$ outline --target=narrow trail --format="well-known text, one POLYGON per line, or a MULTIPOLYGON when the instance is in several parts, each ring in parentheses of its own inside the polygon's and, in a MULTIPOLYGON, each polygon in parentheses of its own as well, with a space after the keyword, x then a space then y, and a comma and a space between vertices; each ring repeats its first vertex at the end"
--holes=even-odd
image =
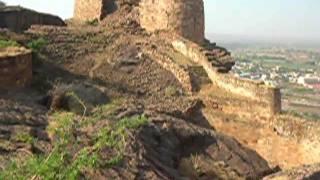
POLYGON ((270 124, 268 118, 262 117, 242 111, 248 107, 240 107, 244 104, 237 104, 241 99, 241 97, 232 96, 227 93, 213 87, 207 84, 202 87, 198 95, 201 99, 203 99, 206 106, 203 110, 203 113, 215 129, 218 131, 233 137, 246 146, 256 151, 269 162, 269 166, 273 167, 278 165, 283 169, 288 169, 307 164, 320 163, 320 143, 301 140, 300 141, 291 137, 285 137, 278 134, 270 124), (215 106, 212 106, 212 102, 214 102, 215 106))

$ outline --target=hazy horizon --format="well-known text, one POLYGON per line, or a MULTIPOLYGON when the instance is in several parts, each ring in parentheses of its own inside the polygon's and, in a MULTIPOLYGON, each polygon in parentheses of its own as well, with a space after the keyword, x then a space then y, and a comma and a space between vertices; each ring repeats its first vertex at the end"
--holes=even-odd
POLYGON ((231 34, 239 36, 248 35, 255 37, 280 39, 278 38, 289 39, 287 38, 312 40, 313 39, 320 40, 320 17, 317 10, 320 8, 320 1, 316 0, 271 0, 267 1, 259 0, 251 1, 253 0, 230 0, 226 1, 212 0, 207 0, 205 3, 205 9, 207 17, 206 20, 207 30, 207 34, 213 33, 220 34, 231 34))
MULTIPOLYGON (((209 38, 212 34, 221 35, 230 35, 236 37, 249 37, 263 40, 267 39, 271 41, 279 41, 289 39, 294 40, 305 41, 320 42, 320 17, 317 12, 320 7, 320 0, 280 0, 271 0, 267 1, 259 0, 230 0, 226 1, 216 0, 205 0, 206 26, 206 33, 209 38)), ((72 17, 73 12, 74 0, 37 1, 35 0, 5 0, 3 1, 9 5, 19 5, 39 11, 58 15, 64 19, 72 17)))
POLYGON ((289 37, 278 37, 276 38, 272 36, 261 36, 237 34, 212 33, 206 33, 206 38, 210 40, 226 47, 237 45, 243 45, 254 46, 258 45, 269 46, 269 47, 274 46, 281 46, 301 48, 320 48, 320 39, 309 38, 289 37))

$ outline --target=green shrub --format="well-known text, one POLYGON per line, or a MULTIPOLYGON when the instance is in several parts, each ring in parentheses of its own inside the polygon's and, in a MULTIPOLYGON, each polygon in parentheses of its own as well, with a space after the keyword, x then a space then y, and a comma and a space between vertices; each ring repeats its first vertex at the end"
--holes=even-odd
POLYGON ((142 126, 147 124, 148 122, 147 118, 144 116, 134 116, 132 117, 126 117, 119 121, 116 125, 117 129, 136 129, 142 126))
POLYGON ((112 119, 114 116, 114 111, 116 111, 123 103, 123 99, 119 98, 121 99, 114 99, 110 102, 107 104, 98 106, 94 109, 92 114, 83 121, 81 122, 81 126, 86 126, 91 125, 96 123, 100 120, 105 119, 112 119))
POLYGON ((9 40, 5 40, 1 39, 3 40, 0 39, 0 48, 13 47, 19 46, 19 44, 15 41, 9 40))
POLYGON ((13 140, 19 142, 27 143, 29 144, 33 144, 35 142, 35 138, 28 133, 24 132, 20 132, 22 133, 19 133, 13 137, 13 140))
POLYGON ((63 145, 67 144, 71 141, 72 131, 72 130, 74 126, 76 115, 72 113, 62 112, 57 112, 52 115, 52 116, 54 120, 52 123, 50 123, 47 129, 48 133, 52 135, 57 136, 58 142, 59 145, 63 145))
POLYGON ((86 21, 87 26, 88 25, 95 26, 99 25, 99 20, 97 19, 92 20, 86 21))
POLYGON ((43 38, 40 38, 33 40, 28 43, 27 46, 27 47, 31 49, 35 52, 39 52, 42 48, 48 44, 48 41, 43 38))

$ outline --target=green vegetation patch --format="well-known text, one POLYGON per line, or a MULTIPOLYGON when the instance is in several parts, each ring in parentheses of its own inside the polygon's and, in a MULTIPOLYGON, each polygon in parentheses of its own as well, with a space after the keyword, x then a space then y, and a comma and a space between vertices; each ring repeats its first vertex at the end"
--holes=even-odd
POLYGON ((179 95, 179 89, 177 87, 173 86, 168 86, 165 90, 165 96, 167 97, 171 97, 179 95))
POLYGON ((148 123, 148 119, 146 117, 142 116, 132 116, 134 117, 125 118, 121 120, 115 124, 111 127, 106 127, 101 129, 98 133, 96 137, 96 142, 94 146, 93 145, 94 150, 100 151, 101 150, 106 147, 113 149, 115 153, 113 157, 109 159, 100 164, 105 167, 111 167, 117 165, 119 165, 124 157, 124 153, 126 142, 128 138, 128 130, 132 129, 136 129, 147 124, 148 123))
POLYGON ((17 135, 13 137, 13 140, 17 142, 21 142, 25 143, 32 144, 36 141, 36 139, 28 133, 26 132, 21 132, 23 133, 18 133, 17 135))
POLYGON ((75 136, 75 130, 79 128, 79 124, 77 120, 86 121, 87 119, 93 117, 80 117, 72 113, 62 112, 58 112, 52 115, 54 121, 48 126, 48 132, 55 137, 54 147, 50 154, 47 155, 31 156, 26 160, 22 162, 18 160, 12 161, 9 167, 0 173, 0 179, 16 180, 31 179, 65 180, 63 179, 74 180, 79 179, 81 173, 87 170, 95 168, 111 168, 115 166, 120 165, 124 158, 125 147, 129 137, 129 133, 130 129, 136 129, 147 124, 148 123, 148 119, 142 115, 133 116, 124 118, 105 127, 103 127, 92 137, 92 145, 83 146, 80 145, 75 136), (108 154, 109 159, 104 159, 99 155, 106 147, 111 153, 111 155, 108 154), (73 148, 78 147, 77 150, 73 148))
POLYGON ((90 20, 86 21, 85 25, 86 24, 92 26, 98 26, 99 24, 99 20, 97 19, 93 19, 95 20, 90 20))
POLYGON ((35 52, 39 52, 42 48, 48 44, 48 41, 46 39, 42 38, 37 38, 39 39, 35 39, 31 41, 27 44, 27 47, 31 49, 35 52))
POLYGON ((19 45, 16 41, 8 40, 6 40, 0 39, 0 48, 13 47, 18 47, 19 45))
POLYGON ((114 118, 114 111, 116 111, 120 106, 120 105, 124 103, 124 100, 122 99, 114 99, 109 103, 104 105, 98 106, 94 109, 92 114, 83 121, 81 122, 81 126, 85 126, 92 125, 103 119, 110 119, 114 118))

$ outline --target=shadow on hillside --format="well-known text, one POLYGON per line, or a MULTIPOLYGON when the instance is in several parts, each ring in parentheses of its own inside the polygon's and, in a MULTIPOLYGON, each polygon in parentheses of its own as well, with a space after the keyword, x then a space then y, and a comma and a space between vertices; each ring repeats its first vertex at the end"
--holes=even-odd
POLYGON ((107 82, 97 78, 93 79, 87 76, 73 73, 53 63, 49 62, 45 62, 40 66, 34 68, 34 75, 32 84, 32 88, 39 90, 42 92, 47 92, 52 89, 54 85, 62 84, 81 83, 87 83, 89 84, 101 86, 108 89, 108 90, 112 90, 120 93, 133 95, 137 93, 136 92, 127 87, 123 84, 121 83, 111 82, 107 82))

